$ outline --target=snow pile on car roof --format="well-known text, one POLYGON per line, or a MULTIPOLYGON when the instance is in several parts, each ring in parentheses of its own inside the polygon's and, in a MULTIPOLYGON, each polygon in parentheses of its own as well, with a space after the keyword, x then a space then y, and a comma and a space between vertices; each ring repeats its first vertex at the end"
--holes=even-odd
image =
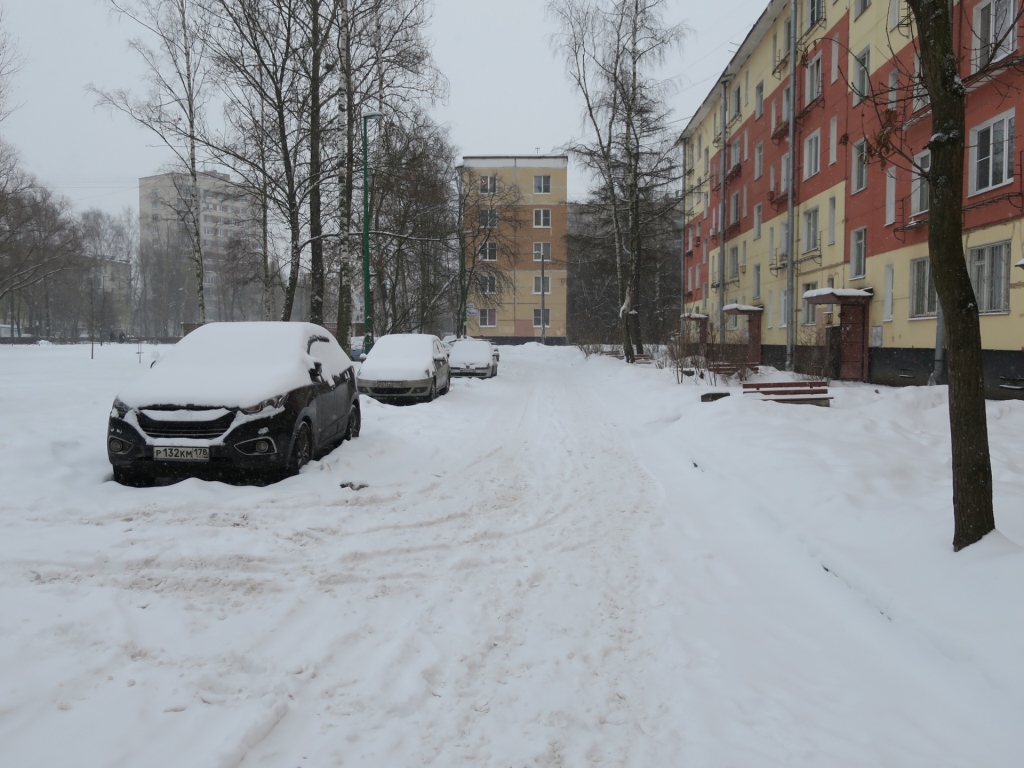
POLYGON ((314 336, 331 338, 327 330, 311 323, 259 322, 211 323, 200 327, 176 343, 139 378, 122 389, 117 398, 129 406, 165 404, 234 407, 245 407, 309 384, 309 371, 316 359, 307 353, 309 341, 314 336))

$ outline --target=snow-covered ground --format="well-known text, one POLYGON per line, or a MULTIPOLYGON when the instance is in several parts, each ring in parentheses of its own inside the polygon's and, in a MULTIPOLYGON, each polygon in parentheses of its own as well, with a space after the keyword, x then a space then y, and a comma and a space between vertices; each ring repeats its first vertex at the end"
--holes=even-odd
POLYGON ((998 532, 954 555, 945 389, 834 385, 831 409, 748 401, 739 395, 703 405, 694 383, 676 384, 670 372, 535 345, 503 349, 498 379, 455 381, 451 394, 431 404, 395 408, 364 400, 363 436, 279 484, 258 488, 192 480, 145 490, 113 484, 102 441, 112 396, 142 366, 131 346, 77 347, 0 347, 0 765, 22 768, 328 766, 786 766, 1020 766, 1024 757, 1024 509, 1024 402, 989 403, 998 532))

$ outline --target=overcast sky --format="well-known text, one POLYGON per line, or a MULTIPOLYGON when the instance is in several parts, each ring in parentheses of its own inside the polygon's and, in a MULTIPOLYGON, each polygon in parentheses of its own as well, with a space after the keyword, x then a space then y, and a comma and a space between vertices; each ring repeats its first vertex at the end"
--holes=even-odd
MULTIPOLYGON (((84 90, 89 82, 105 88, 129 87, 141 91, 138 57, 127 49, 127 40, 138 32, 130 22, 112 17, 104 0, 0 0, 8 31, 16 41, 23 65, 15 80, 13 102, 20 106, 0 127, 0 136, 18 148, 27 169, 71 200, 79 211, 95 206, 115 213, 124 206, 138 207, 137 179, 160 171, 169 158, 150 135, 123 116, 94 107, 95 97, 84 90)), ((449 125, 454 143, 467 155, 555 153, 572 138, 582 135, 580 102, 568 86, 562 63, 551 50, 552 22, 545 10, 548 0, 435 0, 433 21, 429 30, 436 62, 450 82, 449 100, 434 111, 438 120, 449 125)), ((696 109, 734 51, 765 6, 768 0, 720 0, 716 3, 668 0, 666 21, 685 23, 694 30, 668 70, 678 89, 671 102, 679 130, 696 109)), ((570 197, 583 197, 587 181, 578 173, 570 173, 570 197)))

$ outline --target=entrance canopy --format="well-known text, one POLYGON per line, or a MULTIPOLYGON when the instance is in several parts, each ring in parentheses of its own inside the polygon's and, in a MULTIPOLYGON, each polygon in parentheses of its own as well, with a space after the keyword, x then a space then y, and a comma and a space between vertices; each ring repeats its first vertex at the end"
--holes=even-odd
POLYGON ((806 291, 802 298, 810 304, 867 304, 873 297, 873 289, 863 289, 832 288, 827 287, 806 291))
POLYGON ((723 313, 730 315, 749 315, 754 313, 763 312, 763 307, 731 303, 733 304, 728 304, 723 307, 723 313))

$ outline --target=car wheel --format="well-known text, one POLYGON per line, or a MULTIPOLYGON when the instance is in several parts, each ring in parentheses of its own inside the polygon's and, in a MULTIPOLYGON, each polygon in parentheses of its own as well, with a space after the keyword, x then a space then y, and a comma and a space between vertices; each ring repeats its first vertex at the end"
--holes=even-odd
POLYGON ((430 402, 436 399, 437 394, 436 383, 436 377, 431 380, 431 385, 428 393, 426 397, 426 402, 430 402))
POLYGON ((491 376, 496 378, 498 371, 498 367, 499 366, 495 365, 492 368, 492 372, 491 376))
POLYGON ((113 477, 114 481, 121 485, 132 487, 146 487, 152 484, 152 478, 143 474, 125 467, 117 466, 113 466, 113 477))
POLYGON ((442 396, 447 394, 450 390, 451 384, 451 374, 449 374, 446 384, 444 388, 437 393, 442 396))
POLYGON ((300 469, 308 463, 312 457, 312 438, 309 426, 306 422, 301 422, 293 444, 290 469, 293 474, 298 473, 300 469))
POLYGON ((361 410, 358 400, 354 402, 350 411, 347 428, 343 440, 350 440, 359 437, 361 426, 361 410))

